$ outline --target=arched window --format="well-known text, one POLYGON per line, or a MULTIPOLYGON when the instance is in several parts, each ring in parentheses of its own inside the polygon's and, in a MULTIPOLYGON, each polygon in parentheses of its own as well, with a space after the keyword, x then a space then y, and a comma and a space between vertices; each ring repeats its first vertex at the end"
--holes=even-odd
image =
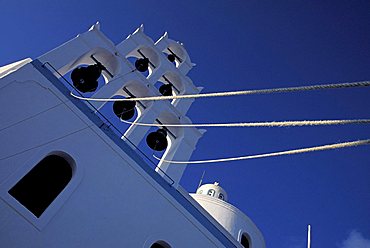
POLYGON ((152 248, 171 248, 171 246, 167 243, 164 241, 158 241, 154 243, 149 247, 152 248))
POLYGON ((63 190, 72 178, 72 168, 69 162, 63 157, 56 155, 48 155, 35 166, 14 186, 7 192, 37 217, 40 217, 46 209, 63 190))
POLYGON ((243 232, 241 239, 241 245, 246 248, 250 248, 249 238, 248 234, 244 233, 243 232))
POLYGON ((224 195, 221 193, 219 193, 219 197, 218 198, 222 200, 224 200, 224 195))
POLYGON ((209 191, 208 189, 207 195, 212 196, 216 195, 215 194, 215 190, 214 189, 210 189, 209 191))

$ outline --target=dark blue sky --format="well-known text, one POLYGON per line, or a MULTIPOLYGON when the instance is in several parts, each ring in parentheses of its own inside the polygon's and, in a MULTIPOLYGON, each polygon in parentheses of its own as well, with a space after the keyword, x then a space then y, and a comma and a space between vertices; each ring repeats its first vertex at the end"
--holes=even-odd
MULTIPOLYGON (((259 1, 158 1, 1 1, 1 11, 2 35, 0 53, 0 64, 4 65, 26 57, 36 58, 42 54, 85 31, 98 20, 102 23, 102 31, 117 44, 144 22, 146 34, 157 40, 166 30, 173 39, 183 42, 192 59, 197 65, 189 74, 195 85, 205 87, 204 92, 210 92, 309 85, 314 84, 370 80, 370 1, 351 1, 259 1)), ((306 225, 313 225, 313 247, 346 247, 341 245, 351 231, 356 230, 366 238, 370 240, 370 146, 273 158, 217 164, 189 165, 181 184, 189 191, 195 191, 199 179, 204 169, 206 182, 219 181, 228 192, 230 201, 253 219, 263 233, 268 247, 296 248, 305 247, 306 225)), ((269 95, 246 96, 212 99, 199 99, 192 106, 188 116, 196 123, 266 121, 283 120, 369 118, 370 88, 356 88, 269 95)), ((211 128, 200 141, 192 160, 238 156, 369 138, 370 126, 353 125, 334 127, 259 128, 211 128)))

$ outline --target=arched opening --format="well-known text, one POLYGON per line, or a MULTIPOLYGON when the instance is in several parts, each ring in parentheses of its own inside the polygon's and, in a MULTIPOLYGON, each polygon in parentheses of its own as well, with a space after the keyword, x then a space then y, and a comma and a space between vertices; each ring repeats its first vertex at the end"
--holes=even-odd
POLYGON ((183 63, 185 58, 188 57, 185 55, 187 55, 182 46, 175 42, 174 42, 166 48, 163 52, 167 57, 167 59, 177 67, 178 67, 183 63))
POLYGON ((214 189, 210 189, 209 191, 208 189, 207 195, 212 196, 216 195, 215 194, 215 190, 214 189))
POLYGON ((91 97, 108 82, 110 78, 106 77, 104 70, 98 64, 94 63, 83 63, 79 64, 71 70, 67 72, 63 75, 65 79, 70 83, 65 85, 68 89, 76 95, 86 97, 91 97))
POLYGON ((152 248, 171 248, 171 246, 167 243, 164 241, 158 241, 154 243, 149 247, 152 248))
MULTIPOLYGON (((157 158, 163 158, 169 151, 174 143, 175 143, 176 139, 183 137, 184 130, 182 128, 166 127, 166 123, 175 124, 180 124, 179 117, 172 113, 167 111, 163 111, 155 120, 154 123, 161 124, 165 126, 159 127, 151 127, 148 132, 146 142, 146 146, 151 149, 148 154, 153 154, 154 151, 157 158), (152 149, 159 147, 160 144, 161 149, 152 149)), ((159 165, 164 162, 162 160, 159 165)), ((157 160, 154 162, 158 162, 157 160)))
MULTIPOLYGON (((182 94, 180 93, 183 92, 184 86, 181 78, 177 73, 173 72, 166 72, 166 73, 162 75, 162 76, 154 85, 154 87, 158 89, 159 93, 164 96, 169 96, 182 94)), ((173 99, 169 100, 172 104, 177 100, 173 99)))
POLYGON ((249 239, 250 239, 248 234, 244 233, 243 233, 241 237, 241 245, 246 248, 250 248, 250 244, 249 239))
POLYGON ((138 48, 132 51, 128 54, 126 55, 126 59, 133 64, 136 69, 136 70, 140 72, 147 78, 152 74, 154 70, 160 66, 160 59, 156 51, 154 50, 150 47, 138 47, 138 48))
POLYGON ((52 154, 54 155, 49 155, 44 158, 35 166, 19 181, 7 192, 37 217, 39 218, 42 214, 55 199, 63 190, 70 181, 72 177, 73 171, 71 164, 63 157, 58 155, 52 154))
POLYGON ((120 63, 115 55, 109 51, 104 48, 97 47, 92 49, 75 60, 64 66, 57 71, 64 76, 64 78, 70 82, 71 86, 65 85, 71 90, 76 90, 78 94, 86 97, 90 97, 92 95, 100 88, 116 75, 120 72, 120 63))
POLYGON ((145 78, 148 78, 150 74, 151 70, 149 62, 150 61, 144 60, 144 58, 137 57, 133 56, 126 57, 126 59, 133 65, 136 70, 137 71, 141 73, 145 78))
POLYGON ((224 194, 220 193, 219 194, 218 198, 222 200, 224 200, 225 199, 224 194))

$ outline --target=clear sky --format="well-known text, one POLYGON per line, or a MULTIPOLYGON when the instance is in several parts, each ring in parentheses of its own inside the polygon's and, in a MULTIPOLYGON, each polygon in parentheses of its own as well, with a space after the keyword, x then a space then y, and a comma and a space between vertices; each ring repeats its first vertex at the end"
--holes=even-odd
MULTIPOLYGON (((351 1, 292 1, 177 1, 110 1, 1 1, 0 23, 1 29, 0 66, 28 57, 36 58, 45 52, 84 32, 97 21, 101 21, 102 31, 117 44, 141 24, 145 23, 145 32, 155 41, 167 30, 171 38, 183 42, 192 59, 197 65, 189 74, 195 85, 205 87, 204 92, 242 90, 370 80, 370 2, 361 0, 351 1)), ((206 165, 189 165, 181 184, 189 191, 195 191, 201 174, 205 170, 205 182, 219 181, 229 194, 230 202, 238 207, 252 219, 263 233, 268 247, 276 248, 300 248, 306 246, 306 224, 312 224, 312 247, 370 248, 370 146, 281 157, 206 165)), ((189 117, 196 123, 331 119, 369 118, 370 88, 357 88, 268 95, 246 96, 212 99, 198 99, 189 112, 189 117)), ((255 128, 211 128, 200 141, 192 159, 205 159, 246 155, 370 138, 370 126, 351 125, 335 127, 255 128)))

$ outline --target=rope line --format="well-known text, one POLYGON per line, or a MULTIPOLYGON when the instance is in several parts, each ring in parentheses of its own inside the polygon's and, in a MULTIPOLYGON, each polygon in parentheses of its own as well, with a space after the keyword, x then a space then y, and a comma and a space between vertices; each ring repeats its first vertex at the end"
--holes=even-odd
POLYGON ((354 147, 362 145, 370 145, 370 139, 365 139, 367 140, 363 140, 347 142, 331 144, 319 146, 304 148, 277 152, 261 154, 245 156, 214 159, 205 160, 189 161, 179 161, 167 160, 159 158, 153 155, 154 158, 161 161, 174 164, 197 164, 212 163, 225 162, 242 160, 262 158, 268 157, 272 157, 286 155, 290 155, 304 153, 336 149, 351 147, 354 147))
POLYGON ((292 121, 283 121, 261 122, 257 122, 235 123, 213 123, 191 124, 165 124, 149 123, 133 122, 122 120, 121 121, 127 124, 140 126, 159 127, 182 127, 186 128, 195 127, 288 127, 309 126, 332 125, 337 125, 360 124, 370 124, 370 119, 355 119, 353 120, 314 120, 292 121))
POLYGON ((202 98, 211 97, 215 97, 238 96, 243 95, 262 94, 279 93, 301 91, 319 90, 326 89, 336 89, 340 88, 361 87, 366 87, 370 86, 370 81, 362 81, 358 82, 343 83, 331 84, 316 85, 306 86, 292 87, 278 88, 268 89, 252 90, 234 91, 226 92, 206 93, 183 95, 163 96, 159 96, 141 97, 126 99, 128 98, 111 99, 113 98, 93 98, 77 96, 71 92, 71 96, 81 100, 92 101, 108 102, 121 101, 155 101, 177 99, 202 98))

